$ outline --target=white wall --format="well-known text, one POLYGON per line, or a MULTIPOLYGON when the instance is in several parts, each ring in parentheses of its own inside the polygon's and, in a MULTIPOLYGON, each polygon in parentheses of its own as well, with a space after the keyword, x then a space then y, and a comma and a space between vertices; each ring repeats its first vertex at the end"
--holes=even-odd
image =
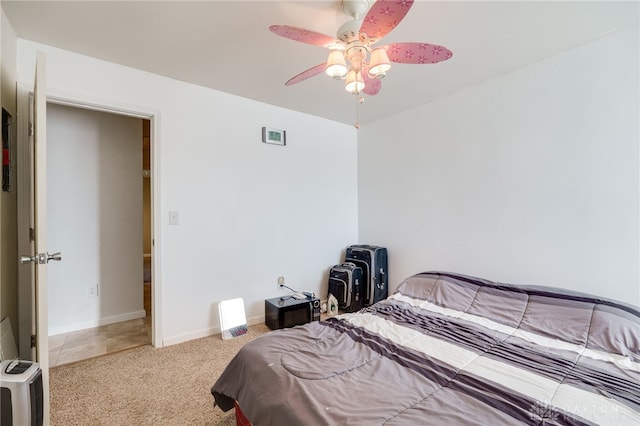
POLYGON ((47 53, 48 94, 83 99, 89 102, 106 103, 114 107, 147 111, 156 115, 153 124, 157 195, 155 247, 159 272, 154 284, 161 297, 160 342, 169 344, 213 333, 219 330, 216 303, 227 298, 244 297, 248 319, 260 322, 264 314, 264 299, 282 295, 276 284, 277 275, 285 275, 288 286, 325 294, 328 268, 339 261, 345 246, 357 241, 357 144, 355 130, 350 126, 291 111, 23 40, 18 40, 18 80, 27 87, 32 80, 36 49, 47 53), (287 147, 282 147, 260 143, 262 125, 287 130, 287 147), (168 225, 169 213, 172 209, 179 212, 180 225, 168 225))
POLYGON ((49 301, 49 334, 52 335, 145 316, 143 303, 142 186, 142 120, 130 117, 52 104, 47 105, 47 208, 48 242, 51 251, 62 251, 64 262, 50 264, 48 271, 49 301), (98 292, 89 295, 89 288, 97 286, 98 292))
POLYGON ((361 128, 359 138, 359 241, 389 247, 391 287, 409 275, 429 270, 453 271, 505 282, 560 286, 612 298, 640 305, 639 239, 639 38, 636 26, 430 103, 423 106, 361 128))

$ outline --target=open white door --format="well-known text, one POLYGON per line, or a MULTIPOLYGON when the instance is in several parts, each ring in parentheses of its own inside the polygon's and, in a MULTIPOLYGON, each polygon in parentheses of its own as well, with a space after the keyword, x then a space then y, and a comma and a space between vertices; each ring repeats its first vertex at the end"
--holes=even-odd
POLYGON ((60 253, 49 254, 47 250, 46 207, 47 196, 46 187, 47 180, 46 157, 46 81, 45 76, 46 56, 38 51, 36 62, 36 68, 34 88, 33 122, 34 150, 33 204, 35 220, 34 229, 35 253, 21 256, 21 263, 33 262, 35 266, 35 288, 34 295, 36 360, 42 369, 43 389, 43 419, 46 426, 50 423, 49 390, 48 330, 47 263, 51 260, 61 260, 60 253))
POLYGON ((33 96, 27 88, 18 86, 18 129, 17 160, 18 164, 17 191, 17 197, 18 253, 27 258, 27 262, 19 266, 18 273, 18 306, 19 354, 21 359, 36 361, 35 343, 31 337, 36 335, 35 318, 35 265, 30 262, 30 256, 36 253, 34 237, 35 224, 34 213, 34 150, 32 126, 33 121, 33 96))
POLYGON ((50 424, 49 403, 49 370, 48 347, 48 297, 46 275, 48 261, 53 258, 47 254, 46 214, 47 210, 46 201, 46 74, 46 56, 38 51, 36 62, 34 89, 34 168, 35 172, 34 181, 35 244, 38 259, 36 265, 35 284, 36 332, 36 359, 42 369, 43 381, 43 417, 45 426, 50 424))

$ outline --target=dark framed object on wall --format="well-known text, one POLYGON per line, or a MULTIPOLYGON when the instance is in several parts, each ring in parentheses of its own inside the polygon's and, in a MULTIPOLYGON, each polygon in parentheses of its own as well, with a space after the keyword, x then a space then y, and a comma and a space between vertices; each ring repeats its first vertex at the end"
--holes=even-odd
POLYGON ((12 162, 11 119, 11 115, 4 109, 2 109, 2 190, 7 192, 12 190, 12 162))

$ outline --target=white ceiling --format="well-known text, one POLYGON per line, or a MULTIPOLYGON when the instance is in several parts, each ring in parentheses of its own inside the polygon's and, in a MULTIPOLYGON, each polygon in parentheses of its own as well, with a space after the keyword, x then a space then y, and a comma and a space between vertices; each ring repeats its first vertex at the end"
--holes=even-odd
MULTIPOLYGON (((287 24, 334 36, 338 27, 350 18, 343 13, 340 0, 306 1, 202 1, 198 2, 140 1, 89 1, 71 2, 2 1, 2 7, 18 37, 39 42, 271 104, 350 124, 356 121, 356 98, 344 91, 342 83, 322 74, 293 86, 285 87, 284 82, 295 75, 326 60, 327 51, 323 48, 300 43, 276 36, 267 29, 273 24, 287 24)), ((359 122, 364 123, 403 111, 554 55, 617 30, 639 24, 639 1, 437 1, 417 0, 404 20, 383 39, 382 43, 416 41, 443 45, 453 51, 453 58, 440 64, 420 65, 395 64, 384 80, 380 94, 368 98, 359 109, 359 122)))

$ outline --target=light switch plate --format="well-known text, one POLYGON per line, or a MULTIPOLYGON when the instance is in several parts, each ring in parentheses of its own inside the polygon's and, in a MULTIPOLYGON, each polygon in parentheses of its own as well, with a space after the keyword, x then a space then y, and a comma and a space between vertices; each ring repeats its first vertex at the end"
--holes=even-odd
POLYGON ((172 225, 178 225, 179 223, 179 215, 178 211, 169 211, 169 224, 172 225))

